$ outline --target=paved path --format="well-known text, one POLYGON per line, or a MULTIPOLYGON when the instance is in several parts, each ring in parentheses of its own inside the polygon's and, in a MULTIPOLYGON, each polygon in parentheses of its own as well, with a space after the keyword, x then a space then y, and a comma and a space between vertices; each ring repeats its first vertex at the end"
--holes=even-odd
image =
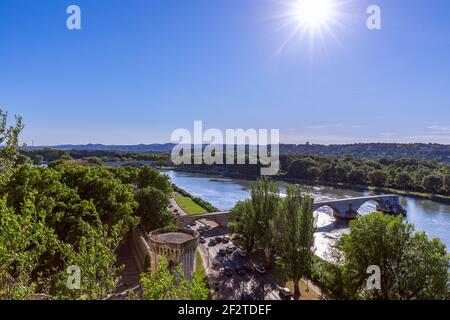
POLYGON ((179 213, 181 215, 188 215, 181 207, 177 202, 173 196, 171 196, 170 200, 170 204, 169 211, 175 214, 179 213), (178 211, 175 211, 176 210, 178 211))

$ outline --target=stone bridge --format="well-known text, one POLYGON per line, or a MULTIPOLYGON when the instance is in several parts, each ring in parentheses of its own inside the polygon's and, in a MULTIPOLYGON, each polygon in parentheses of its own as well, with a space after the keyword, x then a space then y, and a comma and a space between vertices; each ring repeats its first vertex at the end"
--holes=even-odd
POLYGON ((228 224, 228 211, 224 211, 226 212, 219 212, 202 214, 194 215, 183 215, 178 217, 178 221, 177 222, 179 227, 183 227, 195 221, 205 219, 210 220, 215 222, 221 226, 226 228, 228 224))
MULTIPOLYGON (((358 209, 364 204, 370 201, 375 201, 377 204, 377 211, 380 211, 391 214, 406 214, 406 211, 401 207, 398 195, 379 195, 377 196, 372 196, 331 200, 313 202, 313 211, 315 211, 322 207, 328 206, 332 209, 335 217, 343 219, 354 219, 358 213, 358 209)), ((224 212, 219 212, 195 215, 183 215, 178 217, 178 226, 183 227, 198 220, 204 219, 211 220, 223 227, 227 227, 229 216, 227 211, 224 212)))
POLYGON ((380 195, 376 196, 372 196, 353 198, 323 201, 313 202, 313 210, 315 211, 322 207, 326 206, 330 207, 333 211, 334 216, 338 218, 348 219, 352 219, 356 218, 357 212, 360 207, 366 203, 370 201, 375 201, 377 204, 377 211, 381 211, 386 213, 395 214, 406 214, 406 211, 401 207, 398 195, 380 195))

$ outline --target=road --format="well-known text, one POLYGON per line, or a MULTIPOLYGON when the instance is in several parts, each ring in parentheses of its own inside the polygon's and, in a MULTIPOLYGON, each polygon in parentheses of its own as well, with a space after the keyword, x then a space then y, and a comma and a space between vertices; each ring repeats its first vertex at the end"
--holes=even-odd
MULTIPOLYGON (((247 257, 241 257, 238 253, 239 249, 231 241, 225 244, 223 242, 213 246, 209 246, 210 240, 217 237, 230 236, 229 232, 225 229, 220 227, 215 227, 211 229, 200 233, 205 239, 205 243, 199 243, 199 251, 202 257, 204 266, 210 287, 214 289, 214 283, 219 283, 219 289, 213 292, 212 298, 219 300, 239 300, 243 299, 270 300, 280 300, 279 293, 280 287, 269 273, 259 275, 256 271, 242 275, 236 274, 236 267, 249 263, 254 266, 256 264, 247 257), (232 253, 228 253, 225 257, 219 254, 219 249, 225 249, 228 247, 233 247, 237 249, 232 253), (230 267, 233 273, 232 277, 224 274, 224 267, 230 267)), ((198 229, 206 224, 211 225, 215 223, 202 221, 198 221, 191 229, 198 231, 198 229)))
POLYGON ((168 209, 168 210, 174 214, 185 215, 187 215, 187 213, 182 209, 174 198, 175 197, 170 197, 170 205, 168 209))

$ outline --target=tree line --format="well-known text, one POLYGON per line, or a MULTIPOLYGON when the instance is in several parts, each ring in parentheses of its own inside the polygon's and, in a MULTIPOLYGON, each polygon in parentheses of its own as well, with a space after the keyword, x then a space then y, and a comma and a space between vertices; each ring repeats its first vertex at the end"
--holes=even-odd
POLYGON ((286 177, 306 180, 331 182, 340 183, 347 183, 352 185, 371 186, 381 188, 392 188, 400 190, 446 195, 450 194, 450 164, 431 161, 406 158, 395 159, 391 158, 371 159, 371 160, 348 157, 298 156, 292 156, 284 155, 280 157, 281 167, 285 173, 286 177))
POLYGON ((91 159, 92 161, 103 162, 143 161, 152 161, 163 164, 170 160, 170 154, 166 153, 150 152, 136 152, 107 150, 64 150, 51 148, 35 149, 23 147, 24 148, 20 148, 20 161, 31 162, 36 165, 41 165, 44 161, 49 162, 57 160, 70 160, 91 159))

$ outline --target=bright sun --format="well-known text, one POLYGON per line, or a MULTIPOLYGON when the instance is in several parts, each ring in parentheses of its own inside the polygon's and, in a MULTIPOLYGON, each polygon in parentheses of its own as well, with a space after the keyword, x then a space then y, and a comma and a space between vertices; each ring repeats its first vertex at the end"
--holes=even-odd
POLYGON ((311 47, 313 47, 316 40, 324 41, 326 34, 330 35, 335 39, 334 31, 335 27, 339 25, 339 17, 341 14, 341 6, 344 0, 284 0, 282 4, 288 8, 276 17, 285 20, 280 28, 283 29, 286 27, 293 27, 289 33, 287 38, 276 52, 281 52, 290 41, 298 34, 302 38, 309 38, 311 41, 311 47))
POLYGON ((332 17, 333 11, 332 4, 332 0, 296 0, 293 10, 292 14, 297 21, 300 25, 300 27, 304 27, 312 29, 316 29, 326 25, 332 17))

